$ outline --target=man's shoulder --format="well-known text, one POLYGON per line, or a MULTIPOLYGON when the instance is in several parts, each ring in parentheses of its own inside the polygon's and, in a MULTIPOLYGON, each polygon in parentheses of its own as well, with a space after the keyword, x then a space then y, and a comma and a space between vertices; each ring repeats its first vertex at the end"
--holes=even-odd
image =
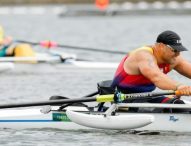
POLYGON ((152 53, 153 53, 153 51, 152 47, 147 46, 144 46, 137 48, 130 52, 133 53, 134 53, 142 51, 146 51, 152 53))
POLYGON ((152 48, 147 46, 143 46, 143 47, 138 48, 134 50, 129 53, 131 55, 135 54, 137 57, 137 55, 141 55, 144 54, 142 55, 147 54, 153 55, 153 49, 152 48))
POLYGON ((142 57, 146 58, 149 57, 154 57, 154 55, 152 51, 145 49, 139 49, 139 50, 134 53, 133 53, 135 57, 142 57))

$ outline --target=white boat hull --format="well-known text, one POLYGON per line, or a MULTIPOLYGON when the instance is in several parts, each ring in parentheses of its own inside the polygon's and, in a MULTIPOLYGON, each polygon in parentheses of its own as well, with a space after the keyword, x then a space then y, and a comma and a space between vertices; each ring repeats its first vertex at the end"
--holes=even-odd
POLYGON ((2 62, 1 64, 0 62, 0 72, 4 72, 14 69, 15 67, 13 63, 6 62, 2 62))
MULTIPOLYGON (((47 113, 45 113, 41 112, 43 108, 31 108, 29 109, 18 109, 4 110, 0 110, 0 128, 22 129, 39 128, 53 128, 65 130, 75 130, 90 129, 89 127, 83 126, 80 125, 73 122, 67 117, 65 112, 57 111, 51 111, 47 113)), ((159 113, 143 113, 145 114, 139 113, 141 114, 135 113, 116 113, 118 114, 128 116, 144 115, 147 114, 153 116, 155 120, 150 124, 146 126, 144 125, 140 128, 131 128, 135 130, 143 130, 162 131, 166 131, 187 132, 191 132, 191 125, 190 127, 191 115, 189 114, 181 114, 159 113)), ((71 110, 82 111, 87 112, 87 109, 84 107, 78 107, 78 109, 71 107, 70 106, 71 110)), ((123 130, 132 129, 130 128, 125 129, 123 130)), ((53 107, 53 109, 55 108, 57 107, 53 107)))
POLYGON ((101 115, 95 114, 86 114, 78 112, 70 111, 72 110, 67 110, 66 113, 67 116, 74 122, 80 125, 86 126, 86 127, 102 129, 115 130, 122 130, 127 129, 125 130, 132 129, 142 127, 143 127, 153 122, 154 120, 154 116, 144 114, 140 115, 120 115, 110 116, 106 116, 102 114, 101 115))
POLYGON ((74 54, 70 54, 62 53, 61 55, 59 54, 41 53, 36 53, 36 56, 29 56, 15 57, 17 56, 13 57, 0 57, 0 62, 9 62, 24 63, 38 63, 42 62, 53 63, 61 62, 61 56, 64 59, 74 59, 75 61, 76 57, 74 54))
POLYGON ((155 122, 151 123, 151 124, 141 128, 135 129, 138 130, 142 130, 159 131, 167 131, 184 132, 191 132, 190 121, 191 123, 191 114, 150 114, 153 115, 155 118, 155 122))
POLYGON ((0 129, 8 128, 13 129, 29 129, 38 128, 42 129, 45 128, 50 128, 66 130, 70 130, 89 129, 88 127, 84 127, 74 123, 69 120, 65 112, 56 112, 43 113, 41 112, 42 108, 30 108, 32 109, 27 109, 3 110, 0 111, 0 129))
MULTIPOLYGON (((16 63, 25 63, 29 64, 42 63, 60 63, 67 64, 82 68, 117 68, 118 64, 119 63, 104 62, 100 62, 86 61, 82 61, 76 60, 76 56, 74 54, 60 53, 55 52, 54 54, 40 53, 36 53, 36 56, 34 57, 0 57, 0 63, 3 63, 1 64, 7 63, 14 65, 13 62, 16 63)), ((1 67, 2 65, 0 64, 0 70, 1 72, 1 67)), ((9 66, 10 68, 10 65, 9 66)))

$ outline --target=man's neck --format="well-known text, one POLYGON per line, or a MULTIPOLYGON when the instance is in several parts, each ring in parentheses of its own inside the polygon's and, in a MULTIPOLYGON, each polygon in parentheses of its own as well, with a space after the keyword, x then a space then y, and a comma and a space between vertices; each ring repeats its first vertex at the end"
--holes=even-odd
POLYGON ((163 54, 162 50, 159 46, 155 45, 152 46, 153 50, 153 54, 155 57, 158 65, 159 64, 164 64, 165 62, 163 59, 163 54))

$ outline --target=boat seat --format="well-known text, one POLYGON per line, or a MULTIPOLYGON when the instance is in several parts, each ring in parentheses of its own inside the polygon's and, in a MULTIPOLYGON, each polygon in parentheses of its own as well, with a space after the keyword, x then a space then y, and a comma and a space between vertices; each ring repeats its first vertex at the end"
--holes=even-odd
MULTIPOLYGON (((112 81, 113 80, 104 80, 106 81, 102 81, 98 83, 97 84, 98 91, 99 95, 101 95, 114 94, 115 90, 115 89, 111 87, 112 81)), ((104 102, 100 103, 98 105, 98 111, 102 111, 102 112, 107 110, 107 107, 104 107, 104 102)))
POLYGON ((14 49, 14 56, 17 57, 35 57, 36 55, 36 54, 32 47, 28 44, 18 44, 14 49))
POLYGON ((97 86, 99 94, 101 95, 114 94, 115 90, 115 89, 111 87, 112 81, 113 80, 107 80, 97 83, 97 86))

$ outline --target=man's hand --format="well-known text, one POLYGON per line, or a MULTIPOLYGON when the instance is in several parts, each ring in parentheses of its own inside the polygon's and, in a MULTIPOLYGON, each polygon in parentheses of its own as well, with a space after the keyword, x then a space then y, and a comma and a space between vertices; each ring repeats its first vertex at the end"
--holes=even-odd
POLYGON ((179 85, 177 89, 178 93, 178 96, 184 96, 182 95, 186 96, 190 96, 191 94, 191 86, 183 85, 179 85))

